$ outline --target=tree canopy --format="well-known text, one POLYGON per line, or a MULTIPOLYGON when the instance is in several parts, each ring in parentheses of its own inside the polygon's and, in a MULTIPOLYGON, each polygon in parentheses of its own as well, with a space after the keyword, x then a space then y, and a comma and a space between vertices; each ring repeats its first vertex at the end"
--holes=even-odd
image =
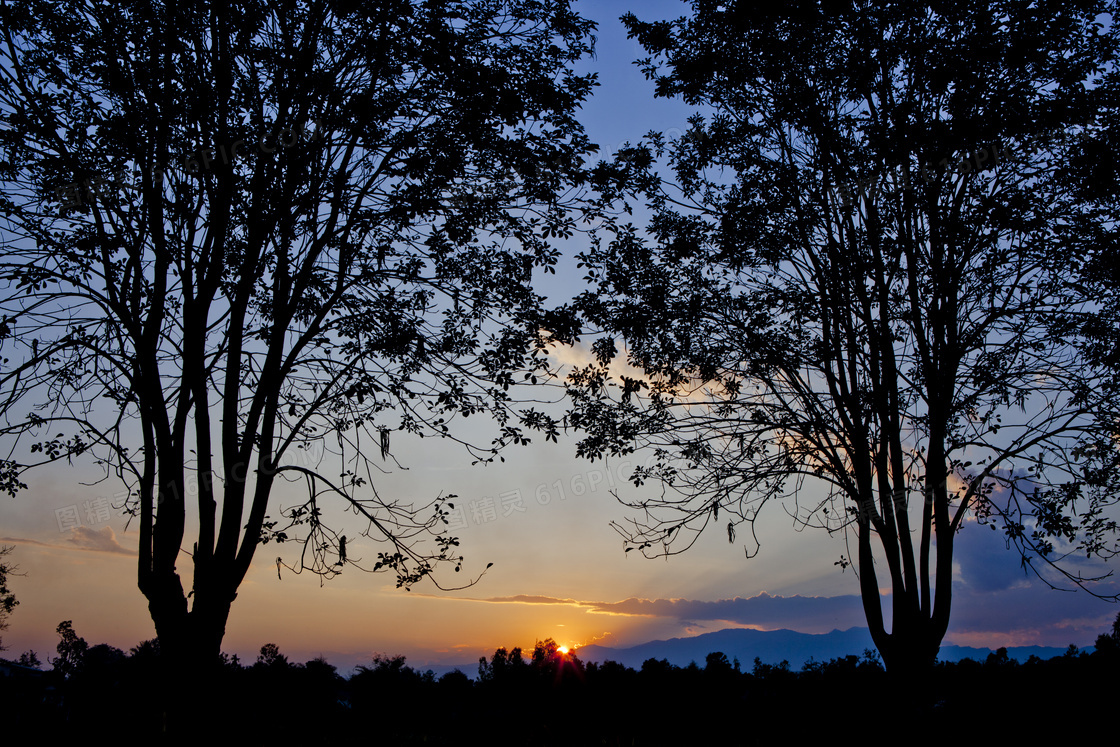
POLYGON ((0 262, 0 393, 5 451, 2 488, 19 491, 25 471, 47 463, 94 462, 130 489, 124 506, 139 527, 138 582, 149 603, 163 657, 182 662, 216 661, 231 603, 261 543, 298 539, 301 553, 289 566, 329 576, 356 565, 358 534, 386 545, 363 569, 392 571, 406 588, 445 565, 459 572, 463 559, 445 528, 451 495, 431 496, 426 506, 378 494, 374 461, 393 459, 392 433, 459 439, 477 460, 493 460, 507 444, 525 443, 534 429, 556 438, 553 418, 514 401, 509 387, 545 367, 542 299, 533 289, 533 273, 551 272, 557 256, 552 240, 578 229, 580 159, 592 148, 573 115, 595 82, 568 67, 592 50, 592 26, 563 3, 522 0, 180 3, 87 1, 75 4, 41 1, 0 4, 0 200, 4 216, 0 262), (269 498, 280 479, 304 481, 306 499, 280 512, 269 498), (476 444, 457 427, 468 416, 495 420, 493 441, 476 444), (332 499, 359 518, 349 537, 325 520, 332 499), (178 565, 186 552, 194 577, 182 580, 178 565))
POLYGON ((90 650, 89 644, 74 631, 72 621, 67 620, 59 623, 56 629, 60 639, 56 647, 58 656, 50 660, 54 671, 59 672, 65 679, 73 676, 82 670, 90 650))
POLYGON ((1077 585, 1113 597, 1091 583, 1110 574, 1098 561, 1115 556, 1119 406, 1114 368, 1103 354, 1116 293, 1094 274, 1113 247, 1114 207, 1089 195, 1072 168, 1111 142, 1116 39, 1100 20, 1106 5, 1057 3, 1028 8, 1017 3, 859 4, 826 12, 811 2, 777 6, 700 0, 690 18, 647 24, 628 14, 623 22, 652 57, 640 62, 662 95, 701 107, 685 136, 668 144, 654 134, 598 171, 609 199, 643 194, 653 215, 648 227, 621 226, 612 240, 581 256, 594 287, 580 302, 590 321, 609 334, 595 342, 596 362, 570 377, 582 454, 592 458, 646 447, 657 456, 634 481, 659 480, 663 493, 627 501, 638 515, 618 527, 631 548, 653 555, 681 552, 707 527, 719 526, 734 543, 767 503, 782 502, 801 524, 855 537, 856 547, 837 562, 856 565, 870 630, 889 670, 909 673, 931 667, 950 619, 954 535, 972 521, 1001 528, 1027 564, 1053 585, 1077 585), (612 374, 619 336, 640 376, 612 374), (663 183, 654 169, 663 156, 675 172, 675 184, 663 183), (889 589, 890 623, 884 618, 882 588, 889 589))

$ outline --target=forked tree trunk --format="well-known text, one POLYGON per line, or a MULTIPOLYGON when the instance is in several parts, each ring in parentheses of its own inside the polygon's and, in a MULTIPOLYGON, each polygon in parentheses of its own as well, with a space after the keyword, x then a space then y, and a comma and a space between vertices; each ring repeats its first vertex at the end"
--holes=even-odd
POLYGON ((935 664, 940 647, 941 638, 933 633, 931 621, 912 618, 908 620, 894 622, 891 633, 886 635, 886 644, 879 646, 886 670, 892 677, 904 681, 915 681, 927 679, 935 664))
MULTIPOLYGON (((894 684, 892 690, 901 702, 910 701, 916 708, 925 705, 930 694, 929 685, 945 631, 951 602, 952 548, 951 537, 944 545, 938 542, 935 568, 936 600, 931 608, 927 601, 923 610, 922 596, 916 590, 907 588, 904 578, 891 578, 894 591, 891 631, 886 629, 870 537, 872 533, 869 520, 862 520, 859 525, 859 536, 861 597, 871 636, 883 660, 884 666, 894 684)), ((921 563, 918 570, 924 588, 929 588, 929 565, 921 563)))
POLYGON ((198 733, 203 724, 211 726, 224 719, 224 705, 220 697, 219 678, 221 674, 221 645, 235 592, 212 584, 196 584, 189 610, 178 576, 156 580, 145 592, 149 597, 149 608, 160 644, 160 699, 162 703, 161 728, 168 736, 181 737, 198 733))
MULTIPOLYGON (((199 470, 197 497, 200 509, 200 532, 189 561, 194 565, 190 591, 185 590, 178 566, 182 557, 186 506, 182 448, 150 447, 146 453, 161 455, 147 460, 148 475, 155 474, 157 461, 160 476, 169 475, 156 491, 154 482, 142 484, 141 543, 138 586, 147 599, 160 645, 161 674, 160 689, 162 731, 177 738, 196 734, 200 718, 211 724, 237 717, 220 696, 222 680, 221 648, 232 604, 258 545, 242 537, 258 537, 274 475, 259 473, 247 521, 241 520, 246 488, 246 470, 232 469, 222 488, 222 533, 215 533, 216 502, 208 469, 199 470)), ((210 450, 205 418, 196 418, 205 428, 194 452, 205 454, 210 450)), ((242 465, 248 461, 237 452, 225 462, 242 465)), ((167 440, 176 445, 184 442, 181 438, 167 440)))

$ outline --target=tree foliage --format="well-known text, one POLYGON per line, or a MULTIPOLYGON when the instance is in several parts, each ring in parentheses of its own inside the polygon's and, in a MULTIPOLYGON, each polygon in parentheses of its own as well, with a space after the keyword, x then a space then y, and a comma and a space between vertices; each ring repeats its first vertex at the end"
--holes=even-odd
POLYGON ((0 433, 11 456, 1 465, 2 487, 14 494, 28 468, 89 458, 130 489, 124 508, 139 526, 139 577, 166 657, 196 645, 208 660, 216 657, 231 602, 260 544, 298 540, 299 558, 283 565, 329 577, 349 567, 392 572, 406 589, 444 565, 461 570, 458 541, 444 532, 452 495, 418 506, 376 491, 377 460, 393 461, 395 434, 459 439, 477 460, 489 461, 536 429, 555 440, 555 421, 512 400, 510 386, 545 366, 541 298, 532 288, 533 274, 552 271, 557 255, 551 240, 577 230, 580 159, 591 148, 573 114, 595 82, 568 69, 592 48, 591 24, 570 11, 567 2, 502 0, 210 4, 88 0, 77 4, 41 1, 1 5, 0 100, 4 229, 0 276, 0 386, 5 420, 0 433), (494 440, 479 445, 457 427, 469 416, 496 421, 494 440), (307 498, 289 507, 269 502, 281 480, 303 481, 307 498), (349 537, 326 521, 332 499, 362 522, 349 537), (388 546, 373 559, 354 551, 358 534, 388 546), (177 567, 182 550, 189 550, 194 578, 182 582, 177 567), (184 541, 188 524, 200 527, 195 540, 184 541))
MULTIPOLYGON (((10 564, 4 560, 0 564, 0 633, 9 628, 8 618, 15 606, 19 603, 15 596, 8 587, 8 576, 16 571, 17 567, 10 564)), ((11 546, 0 546, 0 560, 5 557, 15 548, 11 546)), ((7 649, 2 643, 2 637, 0 637, 0 652, 7 649)))
MULTIPOLYGON (((525 661, 473 682, 457 670, 440 677, 408 667, 403 657, 379 655, 344 679, 322 658, 278 667, 229 665, 209 685, 222 694, 205 718, 206 727, 228 739, 259 740, 267 722, 282 722, 282 740, 288 743, 359 742, 375 728, 381 741, 395 745, 449 744, 466 741, 492 745, 719 744, 733 734, 738 745, 769 745, 787 739, 791 722, 814 742, 835 736, 835 718, 805 718, 806 704, 828 703, 828 710, 846 714, 875 709, 874 729, 882 731, 913 729, 915 723, 880 707, 896 688, 871 653, 797 665, 755 662, 741 671, 718 652, 709 654, 705 665, 677 666, 664 659, 647 659, 638 671, 612 661, 580 665, 569 659, 564 677, 525 661), (634 718, 648 704, 670 702, 682 713, 703 714, 700 718, 634 718), (510 719, 510 713, 543 713, 534 719, 510 719)), ((66 678, 18 671, 0 679, 0 695, 7 707, 4 725, 9 733, 30 733, 38 725, 50 722, 53 735, 80 740, 99 716, 128 704, 133 731, 158 730, 159 715, 150 708, 152 672, 144 644, 127 656, 101 643, 90 647, 87 663, 78 677, 66 678), (101 663, 88 661, 101 651, 101 663)), ((1038 735, 1038 721, 998 717, 1021 706, 1023 690, 1042 691, 1055 682, 1102 682, 1115 672, 1116 650, 1019 662, 1004 649, 981 660, 939 663, 932 674, 937 701, 916 709, 922 725, 948 718, 965 734, 1028 740, 1038 735), (985 692, 992 707, 976 708, 976 692, 985 692)), ((1046 702, 1059 713, 1082 709, 1106 711, 1116 696, 1108 687, 1057 687, 1046 702)), ((550 649, 546 640, 536 648, 550 649)))
POLYGON ((288 658, 280 652, 276 643, 267 643, 261 647, 255 666, 266 667, 283 668, 289 666, 288 658))
MULTIPOLYGON (((1093 563, 1117 553, 1118 388, 1103 343, 1115 300, 1093 276, 1111 250, 1116 211, 1104 199, 1092 200, 1065 166, 1082 162, 1116 135, 1109 126, 1116 41, 1097 19, 1105 5, 1055 3, 1038 10, 1015 3, 861 4, 830 13, 811 3, 780 6, 701 1, 692 3, 693 17, 670 22, 623 21, 652 57, 640 62, 662 95, 702 107, 681 139, 668 144, 655 135, 598 171, 608 199, 644 194, 654 217, 646 230, 623 225, 609 245, 597 245, 581 258, 595 287, 580 302, 591 321, 626 344, 626 360, 641 376, 612 374, 617 348, 610 336, 595 343, 596 361, 570 378, 582 454, 592 458, 647 447, 656 456, 633 480, 661 482, 662 495, 628 501, 639 515, 619 527, 630 548, 653 555, 680 552, 712 525, 734 543, 767 503, 782 502, 802 525, 855 536, 856 548, 837 563, 857 566, 869 627, 888 668, 899 672, 931 667, 950 618, 954 535, 971 521, 1004 529, 1008 542, 1048 584, 1085 586, 1109 574, 1093 563), (676 184, 663 184, 653 169, 663 156, 675 172, 676 184), (879 587, 890 589, 891 629, 885 623, 879 587)), ((758 550, 752 533, 746 555, 758 550)))
POLYGON ((58 656, 50 660, 53 669, 66 678, 70 678, 83 668, 90 648, 85 639, 77 635, 73 628, 71 620, 61 621, 56 630, 60 638, 56 648, 58 656))
POLYGON ((41 662, 34 650, 29 650, 21 654, 17 661, 20 666, 37 669, 41 666, 41 662))

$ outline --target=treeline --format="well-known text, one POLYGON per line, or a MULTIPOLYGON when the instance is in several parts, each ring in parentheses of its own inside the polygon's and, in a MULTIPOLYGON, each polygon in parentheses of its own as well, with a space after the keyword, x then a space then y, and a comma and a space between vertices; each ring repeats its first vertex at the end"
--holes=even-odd
MULTIPOLYGON (((889 743, 924 723, 949 725, 974 739, 1030 735, 1047 712, 1109 713, 1116 694, 1108 682, 1120 663, 1120 628, 1100 637, 1092 654, 1070 649, 1065 656, 1017 663, 1002 649, 983 660, 938 664, 930 680, 901 687, 886 674, 874 653, 804 664, 800 669, 755 661, 748 668, 716 651, 702 663, 682 667, 650 658, 637 670, 612 662, 584 663, 574 654, 563 654, 552 639, 537 644, 527 657, 518 647, 481 659, 476 680, 457 670, 441 676, 408 667, 405 658, 380 655, 345 678, 323 659, 293 664, 272 643, 263 647, 256 661, 248 666, 227 655, 208 688, 208 705, 197 714, 198 737, 238 737, 284 744, 337 744, 343 737, 381 745, 607 745, 776 744, 780 740, 835 737, 840 731, 868 730, 863 742, 889 743), (1036 700, 1045 692, 1044 709, 1036 700)), ((76 736, 109 729, 142 738, 159 736, 162 726, 158 697, 159 641, 146 641, 126 653, 109 645, 87 646, 66 623, 58 627, 63 638, 51 670, 40 673, 12 666, 0 682, 6 734, 76 736)))

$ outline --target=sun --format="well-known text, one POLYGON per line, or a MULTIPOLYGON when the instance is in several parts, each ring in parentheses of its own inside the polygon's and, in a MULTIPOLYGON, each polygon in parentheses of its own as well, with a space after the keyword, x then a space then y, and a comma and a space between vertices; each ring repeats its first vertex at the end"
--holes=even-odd
POLYGON ((569 651, 569 647, 565 646, 561 645, 563 646, 559 646, 557 650, 562 654, 566 655, 569 651))

